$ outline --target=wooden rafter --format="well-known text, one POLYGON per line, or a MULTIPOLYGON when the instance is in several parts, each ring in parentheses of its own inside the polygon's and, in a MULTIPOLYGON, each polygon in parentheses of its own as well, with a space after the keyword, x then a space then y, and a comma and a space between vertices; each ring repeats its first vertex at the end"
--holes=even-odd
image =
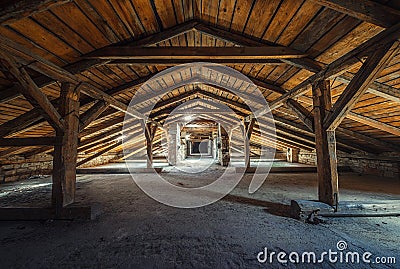
POLYGON ((1 58, 0 63, 3 67, 7 75, 12 79, 17 81, 20 85, 19 90, 24 96, 33 106, 41 109, 44 113, 42 114, 49 122, 54 128, 64 129, 64 122, 61 116, 53 105, 49 100, 46 95, 42 92, 40 90, 25 69, 21 66, 11 57, 7 55, 3 52, 0 52, 0 56, 1 58))
POLYGON ((397 23, 400 19, 400 11, 394 9, 374 1, 366 0, 312 0, 319 4, 348 15, 364 21, 368 22, 387 28, 397 23))
POLYGON ((71 0, 28 0, 30 1, 22 0, 15 0, 13 1, 4 1, 7 3, 2 3, 2 8, 0 12, 0 24, 9 24, 15 21, 32 15, 49 9, 58 5, 62 5, 66 3, 71 2, 71 0))
POLYGON ((313 75, 299 84, 291 90, 281 96, 270 103, 269 108, 260 109, 254 113, 259 116, 264 114, 283 105, 290 97, 294 99, 301 96, 306 93, 314 82, 330 78, 346 71, 352 67, 355 63, 359 62, 359 59, 367 56, 374 51, 380 49, 390 42, 396 41, 398 38, 400 30, 400 23, 399 23, 383 31, 358 47, 349 52, 325 67, 319 72, 313 75))
POLYGON ((381 71, 385 68, 387 64, 397 52, 399 49, 399 42, 387 43, 382 49, 376 51, 370 56, 368 58, 346 88, 334 105, 331 112, 324 121, 324 128, 331 130, 336 129, 342 121, 366 91, 371 83, 375 80, 381 71))

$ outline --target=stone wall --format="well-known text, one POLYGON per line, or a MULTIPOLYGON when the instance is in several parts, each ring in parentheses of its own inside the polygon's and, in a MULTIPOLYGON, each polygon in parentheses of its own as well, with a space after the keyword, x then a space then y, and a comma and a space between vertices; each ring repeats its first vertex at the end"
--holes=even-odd
POLYGON ((20 156, 11 156, 4 159, 0 159, 0 181, 1 183, 19 180, 26 179, 33 176, 43 175, 47 175, 51 173, 52 167, 52 156, 47 154, 40 154, 27 158, 20 156))
MULTIPOLYGON (((354 172, 361 174, 365 174, 398 179, 400 178, 400 154, 388 153, 377 155, 377 156, 361 152, 349 154, 338 151, 337 155, 338 159, 338 166, 347 166, 351 168, 354 172)), ((301 150, 299 156, 299 162, 305 164, 316 165, 316 155, 315 151, 310 152, 310 151, 301 150)))
MULTIPOLYGON (((53 162, 52 164, 53 157, 48 154, 40 154, 27 158, 20 156, 11 156, 6 158, 0 159, 0 183, 2 183, 14 181, 27 179, 34 176, 47 175, 51 175, 53 162)), ((79 167, 81 168, 92 167, 108 163, 111 161, 119 158, 122 156, 112 155, 105 155, 94 159, 91 161, 79 167)), ((78 162, 85 158, 82 156, 78 158, 78 162)))

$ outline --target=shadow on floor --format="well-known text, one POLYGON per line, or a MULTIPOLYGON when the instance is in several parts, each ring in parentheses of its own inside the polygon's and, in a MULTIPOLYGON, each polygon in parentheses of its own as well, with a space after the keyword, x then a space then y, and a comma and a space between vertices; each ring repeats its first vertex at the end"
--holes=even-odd
POLYGON ((283 217, 290 217, 290 206, 288 205, 273 202, 261 200, 245 197, 235 195, 227 194, 222 200, 236 203, 252 205, 253 206, 264 207, 264 211, 271 214, 283 217))

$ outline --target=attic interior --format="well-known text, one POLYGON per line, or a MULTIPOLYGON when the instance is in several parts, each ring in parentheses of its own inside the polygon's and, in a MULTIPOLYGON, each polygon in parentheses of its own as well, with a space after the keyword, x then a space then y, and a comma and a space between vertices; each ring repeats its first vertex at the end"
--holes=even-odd
MULTIPOLYGON (((395 0, 74 0, 14 0, 0 3, 0 227, 0 235, 5 267, 35 267, 232 268, 259 268, 270 262, 272 267, 281 267, 282 261, 275 259, 260 261, 257 255, 266 248, 275 251, 314 251, 318 253, 337 248, 336 243, 344 240, 348 250, 373 252, 374 268, 396 268, 395 258, 398 254, 400 223, 400 2, 395 0), (225 176, 225 194, 206 204, 199 195, 181 196, 159 192, 159 200, 148 194, 157 189, 153 181, 158 175, 172 186, 187 190, 210 186, 225 176), (174 199, 170 204, 162 199, 174 199), (236 180, 232 188, 226 186, 236 180)), ((335 268, 360 268, 354 263, 330 263, 323 264, 335 268)), ((310 260, 289 264, 294 268, 310 268, 310 260)))

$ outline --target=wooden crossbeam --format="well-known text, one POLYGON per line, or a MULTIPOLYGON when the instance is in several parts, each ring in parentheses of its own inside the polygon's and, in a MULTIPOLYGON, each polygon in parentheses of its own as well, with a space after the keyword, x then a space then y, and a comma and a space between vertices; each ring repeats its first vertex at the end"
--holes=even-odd
MULTIPOLYGON (((107 63, 107 65, 125 65, 132 66, 151 65, 155 65, 169 67, 177 65, 185 64, 202 61, 208 61, 211 59, 203 57, 204 58, 199 58, 195 59, 191 58, 180 59, 178 58, 172 58, 167 60, 163 59, 155 59, 151 58, 141 59, 143 58, 137 59, 124 59, 112 60, 107 63)), ((250 58, 242 59, 233 59, 235 58, 227 59, 212 59, 213 64, 249 64, 247 63, 257 64, 279 65, 283 63, 280 59, 248 59, 250 58)))
MULTIPOLYGON (((77 74, 91 68, 108 63, 104 60, 92 59, 88 59, 86 60, 82 60, 68 65, 62 68, 73 74, 77 74)), ((13 100, 21 96, 20 92, 18 90, 18 86, 12 86, 9 88, 5 89, 0 92, 0 103, 8 102, 13 100)), ((44 75, 32 78, 36 85, 40 88, 42 88, 53 84, 57 81, 44 75)))
POLYGON ((375 24, 379 26, 387 28, 397 23, 400 19, 400 11, 376 2, 368 0, 312 0, 321 5, 364 21, 375 24))
MULTIPOLYGON (((61 81, 68 82, 74 84, 81 84, 82 86, 81 92, 96 99, 104 100, 111 106, 132 116, 138 118, 145 119, 144 115, 122 103, 106 93, 92 85, 87 83, 81 83, 77 76, 74 75, 64 69, 33 53, 25 48, 19 44, 7 38, 0 36, 0 46, 10 52, 16 51, 21 52, 33 58, 36 62, 30 64, 30 66, 34 65, 35 70, 50 77, 54 78, 61 81)), ((23 59, 19 59, 20 61, 24 61, 23 59)))
POLYGON ((301 58, 307 56, 303 53, 298 52, 286 47, 275 47, 271 46, 255 47, 145 47, 132 49, 132 47, 122 46, 113 46, 104 48, 86 55, 83 57, 90 58, 114 60, 123 59, 147 59, 145 60, 155 59, 160 60, 189 59, 203 61, 218 59, 228 59, 232 60, 241 59, 246 59, 250 64, 253 59, 273 59, 296 58, 301 58))
POLYGON ((51 145, 55 145, 60 143, 60 139, 56 137, 31 137, 27 138, 0 138, 0 147, 19 147, 36 146, 51 145))
POLYGON ((335 103, 330 113, 329 113, 324 121, 324 128, 331 130, 336 129, 342 121, 366 91, 371 83, 375 80, 381 71, 383 70, 399 49, 399 42, 388 43, 380 50, 375 51, 366 61, 348 85, 337 101, 335 103))

